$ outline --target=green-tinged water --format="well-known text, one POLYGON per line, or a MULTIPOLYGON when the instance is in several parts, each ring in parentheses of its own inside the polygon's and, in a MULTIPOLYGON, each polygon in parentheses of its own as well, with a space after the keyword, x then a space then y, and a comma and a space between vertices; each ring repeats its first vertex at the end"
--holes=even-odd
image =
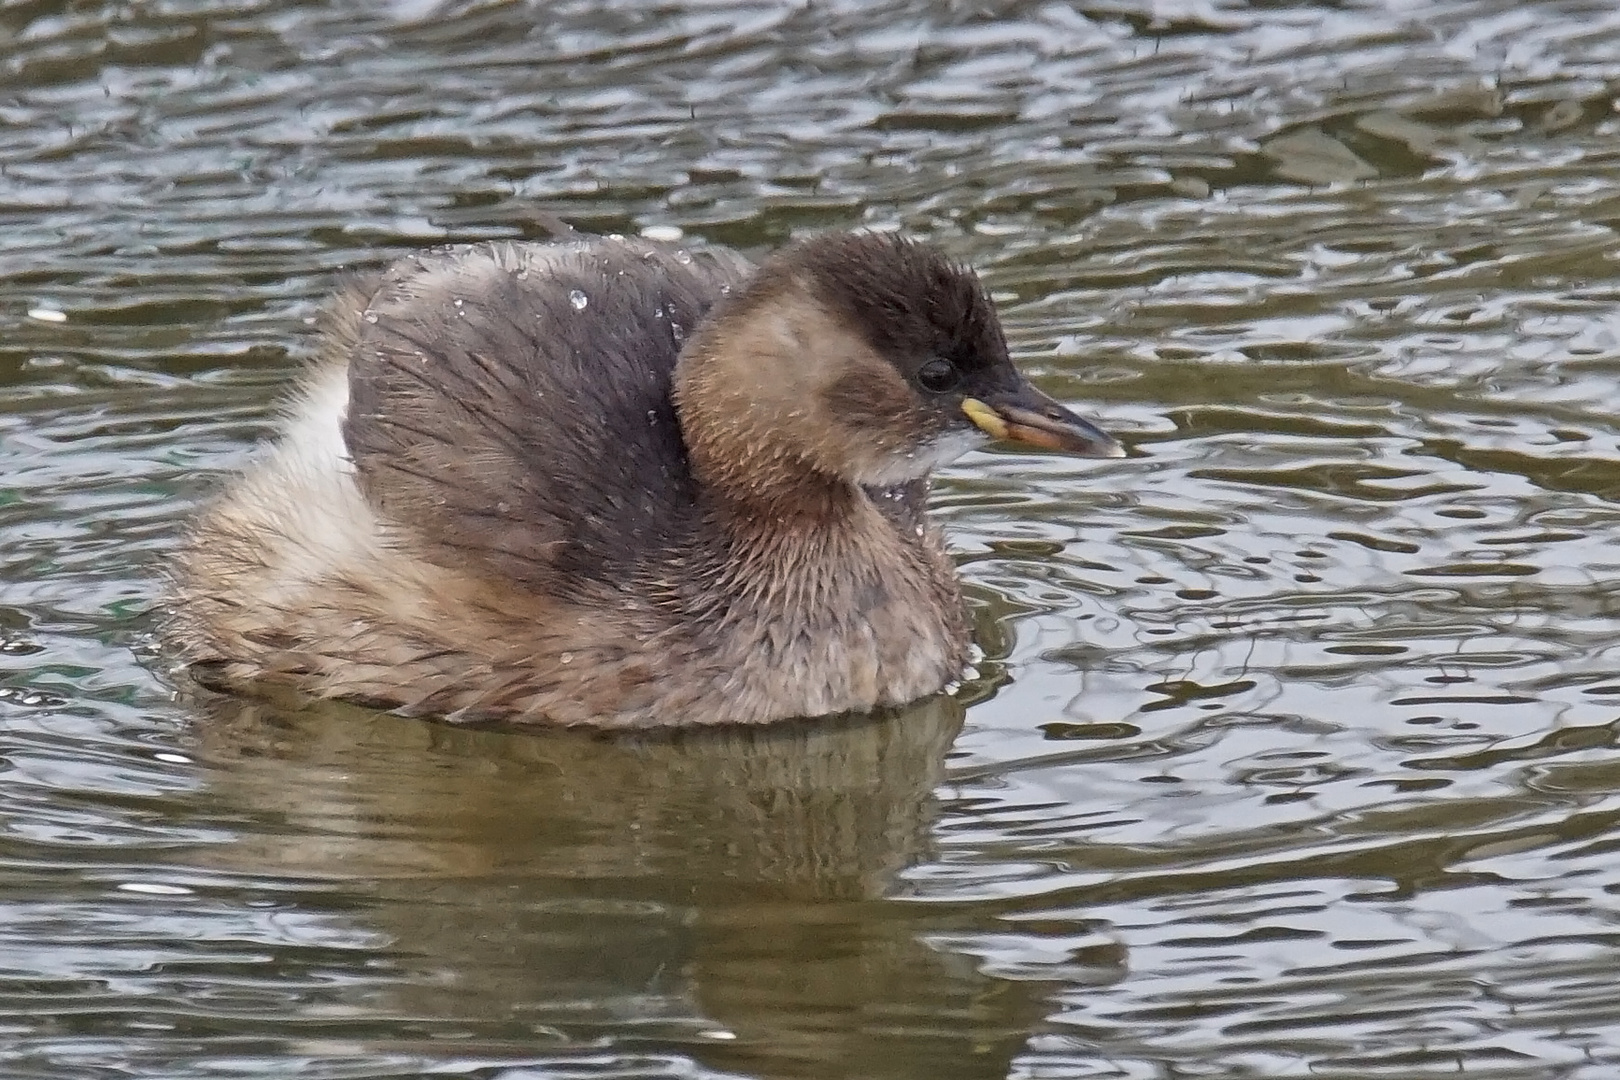
POLYGON ((1620 9, 1608 0, 1102 0, 1078 4, 925 2, 272 3, 247 0, 0 3, 0 1075, 7 1078, 712 1078, 909 1080, 1451 1077, 1604 1080, 1620 1075, 1620 168, 1620 9), (601 232, 668 226, 757 253, 814 228, 900 225, 977 264, 1001 302, 1017 353, 1043 386, 1128 437, 1134 457, 1104 463, 997 451, 967 456, 942 477, 935 502, 961 560, 986 661, 960 693, 885 719, 645 741, 469 732, 347 708, 176 699, 147 636, 163 563, 188 512, 264 435, 336 272, 433 242, 541 235, 537 208, 601 232))

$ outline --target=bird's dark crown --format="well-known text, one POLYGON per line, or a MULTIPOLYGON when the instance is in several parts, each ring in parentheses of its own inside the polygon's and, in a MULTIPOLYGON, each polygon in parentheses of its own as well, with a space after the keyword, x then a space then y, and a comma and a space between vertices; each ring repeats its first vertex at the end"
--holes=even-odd
POLYGON ((791 245, 765 264, 757 281, 758 295, 767 295, 787 285, 787 277, 806 288, 828 313, 864 338, 878 354, 897 366, 910 382, 931 359, 949 362, 964 382, 1010 364, 1007 346, 993 303, 973 270, 952 260, 938 248, 894 233, 829 233, 791 245))

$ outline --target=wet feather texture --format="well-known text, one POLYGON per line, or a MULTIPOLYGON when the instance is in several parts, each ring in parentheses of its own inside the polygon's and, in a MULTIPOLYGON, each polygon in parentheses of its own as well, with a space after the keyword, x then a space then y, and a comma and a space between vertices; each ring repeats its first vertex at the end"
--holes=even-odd
POLYGON ((277 447, 199 519, 181 562, 171 606, 173 636, 208 681, 231 688, 259 679, 290 681, 308 692, 463 720, 636 726, 759 722, 896 705, 937 691, 962 671, 969 641, 955 574, 940 535, 923 517, 929 470, 984 439, 963 401, 1033 393, 1011 363, 991 302, 974 275, 930 246, 880 234, 835 234, 794 245, 756 270, 735 252, 619 239, 574 239, 552 244, 491 243, 426 251, 339 290, 322 329, 322 350, 277 447), (918 372, 948 364, 950 390, 928 390, 918 372))

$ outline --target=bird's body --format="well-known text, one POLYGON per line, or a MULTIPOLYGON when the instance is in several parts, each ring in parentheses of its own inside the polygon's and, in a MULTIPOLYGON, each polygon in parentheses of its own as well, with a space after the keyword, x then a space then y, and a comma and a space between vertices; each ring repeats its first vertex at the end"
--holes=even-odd
MULTIPOLYGON (((341 291, 327 313, 321 349, 275 447, 197 521, 178 562, 171 631, 183 654, 218 684, 289 680, 308 692, 458 719, 629 727, 766 721, 900 704, 937 691, 963 670, 969 640, 954 568, 924 510, 929 468, 960 453, 1000 421, 975 418, 954 389, 937 400, 918 386, 947 361, 992 391, 1018 392, 995 317, 975 279, 925 246, 886 237, 847 236, 811 241, 757 270, 735 253, 616 239, 470 245, 422 253, 341 291)), ((1011 407, 1008 416, 1056 430, 1064 421, 1011 407)))

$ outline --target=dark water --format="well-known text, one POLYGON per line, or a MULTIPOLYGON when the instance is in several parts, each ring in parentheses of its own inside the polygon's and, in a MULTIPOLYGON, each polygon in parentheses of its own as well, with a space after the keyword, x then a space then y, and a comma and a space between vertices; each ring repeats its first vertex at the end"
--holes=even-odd
POLYGON ((1620 1074, 1620 393, 1620 9, 1607 0, 1099 0, 1093 3, 481 3, 25 2, 0 5, 0 1076, 13 1077, 923 1078, 1468 1077, 1604 1080, 1620 1074), (978 453, 949 471, 936 499, 968 579, 986 662, 961 693, 888 720, 637 743, 463 732, 351 710, 176 701, 148 649, 146 611, 184 513, 264 432, 334 272, 429 242, 537 234, 534 207, 604 232, 678 225, 690 237, 763 250, 805 229, 899 224, 977 263, 1001 298, 1017 349, 1045 386, 1128 434, 1136 456, 1117 463, 978 453))

